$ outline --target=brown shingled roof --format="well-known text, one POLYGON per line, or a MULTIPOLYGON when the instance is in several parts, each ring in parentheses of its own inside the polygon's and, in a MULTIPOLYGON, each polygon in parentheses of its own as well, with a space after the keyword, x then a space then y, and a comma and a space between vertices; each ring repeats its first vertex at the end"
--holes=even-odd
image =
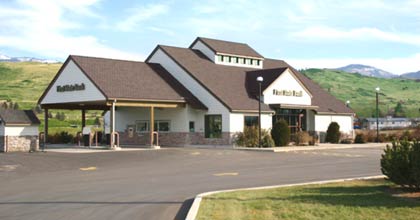
MULTIPOLYGON (((324 90, 318 85, 294 69, 285 62, 281 60, 265 59, 263 65, 265 69, 261 70, 252 68, 238 67, 223 65, 218 65, 214 63, 198 50, 167 46, 157 46, 160 48, 194 78, 229 109, 232 111, 258 111, 258 101, 255 95, 255 90, 257 83, 253 78, 260 74, 264 74, 264 81, 262 87, 267 86, 277 78, 286 68, 290 68, 296 76, 304 85, 313 96, 312 101, 312 106, 320 106, 316 111, 324 113, 351 114, 354 112, 349 108, 345 104, 334 97, 324 90)), ((270 107, 264 104, 261 109, 264 111, 270 111, 270 107)))
POLYGON ((0 107, 0 117, 1 121, 3 121, 5 125, 19 125, 24 124, 35 125, 39 125, 40 121, 32 110, 23 110, 5 109, 0 107))
POLYGON ((234 55, 238 55, 257 58, 265 58, 257 52, 247 44, 234 42, 226 41, 221 40, 199 37, 191 44, 190 48, 198 41, 200 41, 210 48, 214 53, 221 53, 234 55))
POLYGON ((159 64, 152 64, 141 62, 90 57, 70 55, 68 59, 74 60, 74 62, 108 99, 119 99, 149 101, 185 102, 198 109, 207 109, 207 107, 203 104, 180 83, 159 64))

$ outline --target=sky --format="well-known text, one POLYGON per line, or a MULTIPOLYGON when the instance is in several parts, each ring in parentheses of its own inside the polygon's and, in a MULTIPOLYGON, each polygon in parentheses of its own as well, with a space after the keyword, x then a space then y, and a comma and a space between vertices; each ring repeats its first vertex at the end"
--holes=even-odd
POLYGON ((188 47, 197 36, 247 43, 265 57, 284 60, 296 68, 334 68, 352 64, 370 65, 397 74, 420 71, 420 0, 403 1, 357 0, 269 0, 265 1, 245 0, 231 0, 227 1, 215 0, 186 1, 178 0, 147 0, 141 1, 117 0, 0 0, 0 54, 11 56, 27 56, 64 61, 69 54, 92 56, 143 61, 158 44, 184 47, 188 47))

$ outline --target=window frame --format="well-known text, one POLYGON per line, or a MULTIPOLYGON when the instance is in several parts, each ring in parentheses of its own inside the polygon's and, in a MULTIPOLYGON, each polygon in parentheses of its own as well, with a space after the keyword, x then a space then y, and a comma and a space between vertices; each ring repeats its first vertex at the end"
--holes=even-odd
MULTIPOLYGON (((171 132, 171 120, 155 120, 154 123, 155 123, 154 128, 155 130, 153 131, 162 132, 171 132), (163 123, 167 122, 168 124, 168 130, 166 131, 159 130, 160 128, 159 122, 160 123, 164 122, 163 123)), ((150 132, 150 120, 136 120, 135 123, 135 129, 136 133, 146 133, 150 132), (140 122, 146 123, 146 130, 140 131, 138 129, 138 123, 142 123, 140 122)))
MULTIPOLYGON (((222 138, 223 130, 223 119, 222 114, 209 114, 204 116, 204 128, 205 138, 214 139, 220 139, 222 138), (220 127, 217 132, 216 130, 215 132, 215 128, 210 128, 210 119, 214 117, 220 117, 220 127)), ((214 122, 215 119, 211 120, 214 122)))

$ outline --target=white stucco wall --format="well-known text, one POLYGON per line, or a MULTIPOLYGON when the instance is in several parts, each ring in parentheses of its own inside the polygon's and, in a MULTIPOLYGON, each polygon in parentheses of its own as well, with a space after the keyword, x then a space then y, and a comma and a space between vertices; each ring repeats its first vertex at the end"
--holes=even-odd
POLYGON ((222 132, 229 132, 230 130, 229 114, 230 114, 229 110, 204 88, 195 80, 160 49, 158 49, 149 60, 149 62, 154 63, 159 63, 180 82, 192 93, 204 104, 209 108, 206 114, 222 114, 222 132))
POLYGON ((200 51, 205 55, 211 60, 214 62, 216 61, 216 56, 214 52, 204 44, 200 41, 196 41, 196 42, 192 47, 192 49, 195 49, 200 51))
MULTIPOLYGON (((247 116, 258 116, 258 114, 240 113, 233 113, 231 114, 230 115, 230 122, 231 132, 242 132, 244 128, 244 117, 247 116)), ((261 128, 264 129, 271 129, 272 127, 272 115, 270 114, 262 114, 261 117, 261 128)))
POLYGON ((60 103, 67 102, 65 103, 73 102, 96 101, 105 100, 105 98, 102 94, 94 85, 83 73, 77 66, 74 62, 70 60, 67 65, 63 70, 58 78, 48 92, 40 104, 47 104, 60 103), (85 90, 75 91, 57 92, 57 86, 69 85, 78 84, 82 84, 82 82, 85 86, 85 90))
POLYGON ((336 122, 338 123, 340 127, 340 131, 346 133, 352 133, 353 131, 353 116, 347 115, 315 115, 315 130, 321 132, 326 132, 330 123, 332 122, 336 122))
POLYGON ((302 86, 292 74, 288 68, 270 85, 263 91, 264 99, 264 103, 269 104, 279 104, 300 105, 311 105, 311 97, 305 90, 302 86), (279 90, 302 91, 302 97, 277 95, 273 94, 273 90, 279 90))
POLYGON ((38 127, 39 126, 5 126, 4 132, 4 136, 32 136, 37 135, 39 134, 38 127))

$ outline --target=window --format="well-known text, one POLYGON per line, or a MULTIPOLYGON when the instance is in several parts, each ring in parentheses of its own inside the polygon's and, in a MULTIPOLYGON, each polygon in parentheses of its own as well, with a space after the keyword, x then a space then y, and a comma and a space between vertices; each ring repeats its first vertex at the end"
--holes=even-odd
POLYGON ((244 124, 246 127, 257 126, 258 126, 258 116, 245 116, 244 119, 244 124))
POLYGON ((222 116, 220 115, 206 115, 205 118, 205 138, 221 138, 222 136, 222 116))
MULTIPOLYGON (((166 120, 156 120, 154 123, 154 131, 165 132, 169 132, 170 130, 170 121, 166 120)), ((149 121, 147 120, 138 120, 140 121, 136 121, 136 132, 139 133, 145 132, 149 132, 149 121)))
POLYGON ((223 56, 221 55, 217 55, 219 63, 220 62, 224 61, 223 60, 223 56))
POLYGON ((259 66, 260 66, 261 60, 256 60, 256 65, 259 66))
POLYGON ((149 121, 145 121, 144 120, 140 121, 136 121, 136 132, 138 133, 145 132, 149 131, 149 121))
POLYGON ((195 122, 194 121, 190 121, 189 124, 189 131, 191 132, 195 132, 195 122))
POLYGON ((155 121, 154 131, 165 132, 169 132, 170 130, 170 121, 155 121))
POLYGON ((244 58, 237 58, 239 59, 239 63, 242 64, 246 63, 243 61, 245 61, 244 58))

